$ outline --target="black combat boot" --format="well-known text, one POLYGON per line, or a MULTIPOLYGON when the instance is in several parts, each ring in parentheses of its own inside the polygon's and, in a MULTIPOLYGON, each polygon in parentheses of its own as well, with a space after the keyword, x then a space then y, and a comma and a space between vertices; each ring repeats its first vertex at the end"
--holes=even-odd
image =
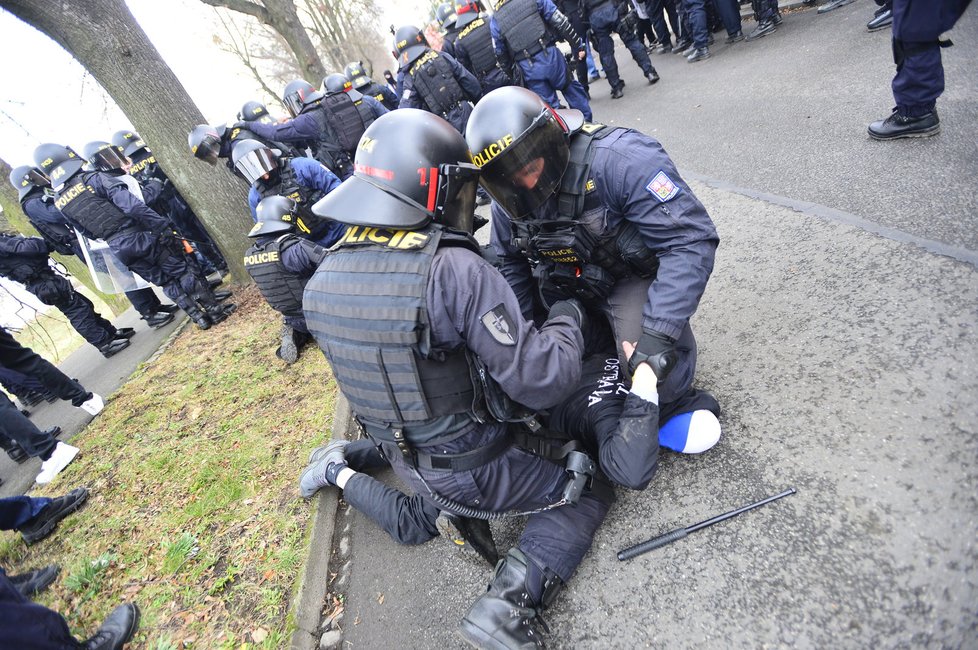
POLYGON ((462 620, 460 626, 460 635, 474 647, 502 650, 540 648, 545 647, 540 629, 549 634, 549 628, 540 616, 543 604, 550 602, 562 583, 559 578, 553 575, 546 585, 539 570, 529 565, 529 560, 522 551, 513 547, 499 563, 486 593, 476 601, 462 620), (535 592, 543 594, 538 602, 530 595, 535 592), (536 578, 527 575, 536 574, 536 578))
POLYGON ((488 562, 492 567, 498 563, 498 553, 488 521, 456 515, 448 512, 442 511, 436 520, 436 526, 441 536, 465 553, 479 556, 488 562))
POLYGON ((80 647, 86 650, 121 650, 128 641, 132 638, 139 626, 140 611, 137 605, 133 603, 126 603, 115 608, 108 616, 93 636, 81 643, 80 647))
POLYGON ((217 324, 227 319, 236 309, 236 304, 232 303, 227 303, 225 304, 207 308, 206 312, 213 325, 217 324))
POLYGON ((195 305, 191 307, 188 305, 182 307, 188 316, 197 326, 200 330, 208 330, 213 324, 211 319, 207 312, 206 312, 195 305))

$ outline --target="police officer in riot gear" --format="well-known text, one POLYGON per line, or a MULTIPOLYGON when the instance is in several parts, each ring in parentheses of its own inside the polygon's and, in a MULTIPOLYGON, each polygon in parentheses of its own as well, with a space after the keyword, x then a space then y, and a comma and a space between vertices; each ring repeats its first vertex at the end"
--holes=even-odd
POLYGON ((417 27, 406 25, 395 31, 392 55, 399 63, 398 86, 402 89, 399 107, 422 109, 440 116, 453 125, 462 134, 474 103, 481 97, 481 88, 477 79, 449 54, 432 50, 423 34, 417 27))
MULTIPOLYGON (((50 183, 38 170, 29 166, 20 166, 12 171, 9 182, 17 188, 22 210, 52 251, 64 255, 74 255, 83 263, 87 264, 76 234, 59 210, 54 205, 53 197, 48 195, 44 188, 50 189, 50 183)), ((157 328, 164 326, 174 319, 172 312, 179 308, 174 305, 163 305, 153 290, 149 288, 125 291, 126 296, 140 315, 150 327, 157 328)), ((121 152, 116 151, 104 155, 109 156, 116 154, 122 159, 121 152)))
POLYGON ((129 339, 134 333, 133 329, 117 330, 111 323, 96 312, 91 301, 74 290, 69 280, 54 271, 49 265, 49 254, 53 250, 44 239, 37 237, 25 237, 9 233, 0 233, 0 275, 20 283, 43 303, 57 307, 67 318, 76 331, 107 358, 129 346, 129 339))
POLYGON ((583 0, 584 18, 589 24, 592 32, 594 45, 611 88, 611 95, 614 100, 623 96, 624 83, 619 74, 614 52, 614 44, 611 33, 617 33, 650 84, 657 83, 659 77, 646 51, 636 33, 638 19, 636 13, 632 11, 629 0, 583 0))
POLYGON ((351 62, 345 67, 344 72, 345 76, 351 83, 353 88, 366 96, 371 96, 382 104, 389 110, 397 109, 398 99, 396 95, 390 88, 385 85, 377 83, 370 78, 361 62, 351 62))
POLYGON ((235 144, 232 154, 232 160, 238 172, 251 184, 248 200, 255 222, 259 221, 257 207, 262 199, 272 196, 282 196, 292 198, 297 204, 296 233, 324 247, 330 247, 344 231, 341 225, 313 214, 310 208, 314 203, 340 185, 340 180, 321 163, 311 158, 282 156, 279 152, 253 140, 244 140, 235 144))
POLYGON ((507 73, 502 70, 497 62, 490 29, 489 18, 480 14, 480 8, 477 0, 457 0, 455 7, 458 34, 454 47, 455 57, 461 65, 471 72, 479 81, 483 94, 500 87, 513 84, 512 80, 507 73))
POLYGON ((371 96, 363 94, 353 88, 352 84, 343 73, 331 73, 323 79, 323 91, 328 98, 339 94, 344 95, 354 104, 360 116, 360 124, 355 126, 349 137, 356 137, 358 142, 362 132, 376 119, 389 111, 380 101, 371 96))
POLYGON ((493 197, 491 242, 501 260, 501 270, 518 296, 525 316, 541 313, 553 298, 577 296, 592 310, 603 312, 611 325, 620 351, 623 342, 638 342, 631 366, 646 359, 660 378, 659 395, 664 410, 692 406, 718 412, 712 395, 692 389, 696 360, 696 342, 689 324, 712 272, 718 237, 711 217, 680 176, 659 142, 635 130, 585 123, 575 111, 555 111, 526 89, 511 87, 495 91, 479 102, 465 137, 482 172, 481 182, 493 197))
POLYGON ((455 57, 454 45, 460 29, 456 23, 456 14, 452 1, 442 3, 436 8, 435 15, 435 22, 439 25, 443 39, 441 52, 455 57))
POLYGON ((352 160, 363 126, 361 113, 350 100, 337 94, 327 95, 304 80, 298 79, 287 84, 283 92, 282 102, 293 118, 277 124, 266 124, 256 121, 243 121, 234 125, 252 131, 263 139, 292 144, 300 149, 309 148, 315 158, 342 180, 352 175, 352 160))
POLYGON ((282 342, 275 354, 289 365, 298 359, 300 348, 311 339, 302 310, 302 295, 307 282, 326 255, 326 249, 294 233, 299 215, 298 205, 293 199, 281 196, 271 196, 261 200, 257 207, 257 222, 247 235, 256 241, 244 254, 244 265, 268 303, 283 315, 282 342))
POLYGON ((143 202, 158 214, 170 220, 178 232, 193 243, 195 251, 199 253, 198 260, 206 274, 218 273, 225 276, 228 272, 227 265, 219 249, 196 215, 176 189, 138 133, 130 130, 122 130, 115 133, 110 140, 112 144, 122 149, 124 155, 132 159, 132 165, 126 171, 139 182, 143 189, 143 202))
POLYGON ((247 139, 256 140, 271 148, 277 149, 291 156, 297 156, 301 154, 296 149, 286 144, 264 139, 247 129, 239 127, 229 127, 225 124, 213 125, 201 124, 194 127, 188 135, 188 144, 194 157, 215 166, 218 160, 223 158, 228 168, 238 175, 231 159, 231 152, 234 144, 239 141, 247 139))
POLYGON ((566 16, 559 11, 551 0, 500 0, 490 21, 490 25, 497 58, 505 69, 510 70, 513 78, 542 97, 554 108, 561 107, 556 92, 560 90, 570 107, 580 110, 587 120, 591 120, 591 110, 586 92, 581 84, 570 74, 563 56, 554 44, 558 37, 568 43, 574 56, 579 60, 585 59, 584 35, 576 32, 566 16))
MULTIPOLYGON (((583 344, 583 312, 571 302, 557 303, 554 316, 538 328, 522 318, 518 301, 500 274, 482 259, 471 233, 478 171, 462 138, 447 122, 422 111, 402 109, 383 116, 366 131, 357 154, 357 174, 314 207, 316 213, 351 225, 308 283, 302 304, 310 330, 324 351, 357 420, 406 483, 444 509, 468 517, 485 518, 532 511, 519 542, 498 565, 487 592, 475 602, 461 623, 461 634, 471 643, 486 647, 528 647, 539 637, 539 610, 550 603, 581 561, 609 505, 584 488, 588 458, 575 456, 574 470, 513 446, 507 433, 509 420, 526 417, 522 410, 503 406, 517 396, 526 409, 543 409, 556 403, 578 382, 583 344), (396 278, 396 282, 375 282, 376 277, 396 278), (519 475, 519 486, 506 479, 519 475)), ((352 472, 346 465, 341 447, 316 451, 300 483, 307 494, 327 485, 345 485, 352 472)))
POLYGON ((122 180, 97 171, 87 172, 82 169, 83 161, 71 148, 55 144, 41 144, 34 152, 35 165, 50 179, 55 195, 55 205, 74 228, 89 238, 105 240, 118 259, 132 271, 158 286, 203 330, 222 321, 236 308, 233 304, 220 305, 209 285, 196 274, 183 250, 182 243, 173 235, 171 224, 136 197, 122 180))

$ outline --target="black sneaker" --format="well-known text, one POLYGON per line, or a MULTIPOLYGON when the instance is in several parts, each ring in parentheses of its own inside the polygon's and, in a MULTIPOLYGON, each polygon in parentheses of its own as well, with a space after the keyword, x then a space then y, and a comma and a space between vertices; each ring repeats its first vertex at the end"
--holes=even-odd
POLYGON ((660 79, 660 78, 655 68, 654 67, 645 75, 650 85, 657 83, 660 79))
POLYGON ((87 488, 82 487, 71 491, 67 495, 53 499, 39 514, 17 529, 21 533, 25 543, 31 545, 42 539, 51 533, 60 521, 69 514, 79 509, 87 500, 89 493, 87 488))
POLYGON ((137 605, 133 603, 126 603, 115 608, 108 616, 94 635, 82 643, 81 647, 85 650, 120 650, 132 637, 138 628, 140 616, 140 611, 137 605))
POLYGON ((61 569, 58 565, 50 565, 41 569, 31 571, 27 573, 18 575, 7 575, 8 578, 22 595, 29 598, 35 594, 39 593, 52 584, 61 569))
POLYGON ((612 88, 611 93, 611 99, 617 99, 623 97, 623 92, 624 84, 620 83, 612 88))
POLYGON ((823 14, 834 10, 838 8, 850 4, 855 0, 830 0, 830 1, 820 6, 817 11, 818 14, 823 14))
POLYGON ((29 457, 25 450, 18 443, 11 441, 14 444, 8 449, 6 449, 6 453, 12 461, 18 464, 24 463, 29 457))
POLYGON ((875 15, 867 24, 867 29, 871 32, 886 28, 892 25, 893 19, 892 10, 883 9, 875 15))
POLYGON ((891 115, 886 119, 874 122, 868 127, 868 132, 871 137, 877 140, 886 140, 917 137, 930 137, 936 135, 940 132, 940 122, 936 109, 921 117, 907 117, 900 114, 895 108, 891 115))
POLYGON ((675 54, 685 54, 685 51, 692 46, 692 40, 682 40, 676 44, 672 51, 675 54))
POLYGON ((704 48, 695 49, 687 58, 688 63, 692 63, 697 62, 711 57, 711 53, 709 52, 708 48, 704 47, 704 48))
POLYGON ((123 338, 125 339, 113 339, 98 348, 100 352, 105 358, 109 358, 124 349, 130 346, 130 340, 123 338))
POLYGON ((118 339, 129 339, 133 337, 136 333, 134 329, 127 327, 117 328, 115 338, 118 339))
POLYGON ((177 305, 173 304, 162 304, 157 308, 157 312, 174 313, 180 309, 177 305))
POLYGON ((781 13, 775 13, 773 17, 771 18, 771 22, 776 26, 780 26, 783 22, 783 17, 779 14, 781 13))
POLYGON ((767 35, 773 32, 777 29, 772 21, 760 21, 757 26, 746 38, 747 41, 752 41, 767 35))
POLYGON ((739 42, 744 40, 744 36, 741 30, 739 30, 733 34, 729 35, 725 41, 726 44, 731 44, 739 42))

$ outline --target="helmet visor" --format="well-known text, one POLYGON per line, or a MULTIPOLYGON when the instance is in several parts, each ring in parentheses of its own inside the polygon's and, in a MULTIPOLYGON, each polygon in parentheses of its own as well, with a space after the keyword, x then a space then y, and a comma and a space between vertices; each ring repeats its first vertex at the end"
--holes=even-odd
POLYGON ((130 159, 122 154, 117 147, 109 145, 103 148, 94 154, 91 161, 99 171, 110 171, 124 168, 131 163, 130 159))
POLYGON ((298 116, 301 112, 304 104, 299 92, 293 92, 283 98, 283 103, 288 112, 293 118, 298 116))
POLYGON ((255 182, 278 167, 278 163, 276 158, 271 150, 266 148, 260 148, 248 152, 236 161, 235 167, 250 184, 255 182))
POLYGON ((480 155, 492 156, 482 167, 481 182, 492 198, 504 208, 514 220, 526 218, 554 193, 566 168, 569 157, 569 150, 564 129, 550 109, 544 109, 524 133, 512 143, 493 156, 491 151, 476 155, 477 161, 480 155))
POLYGON ((215 166, 219 158, 220 149, 221 145, 220 138, 216 133, 208 133, 203 138, 194 151, 195 157, 215 166))
POLYGON ((436 222, 470 234, 473 232, 474 212, 476 205, 476 193, 480 174, 480 170, 476 165, 468 163, 442 164, 439 168, 435 215, 436 222))

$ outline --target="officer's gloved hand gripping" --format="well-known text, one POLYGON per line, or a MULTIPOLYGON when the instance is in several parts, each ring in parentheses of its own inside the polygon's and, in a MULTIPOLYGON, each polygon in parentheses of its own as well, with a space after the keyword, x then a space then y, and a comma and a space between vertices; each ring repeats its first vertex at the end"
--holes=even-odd
POLYGON ((550 307, 548 314, 548 320, 560 316, 569 316, 575 321, 586 341, 589 324, 589 320, 585 310, 581 302, 576 299, 568 299, 556 302, 550 307))
POLYGON ((645 330, 639 339, 634 352, 629 359, 629 372, 633 374, 640 363, 645 362, 651 367, 660 383, 664 381, 668 375, 677 364, 678 359, 675 349, 675 339, 659 332, 645 330))

